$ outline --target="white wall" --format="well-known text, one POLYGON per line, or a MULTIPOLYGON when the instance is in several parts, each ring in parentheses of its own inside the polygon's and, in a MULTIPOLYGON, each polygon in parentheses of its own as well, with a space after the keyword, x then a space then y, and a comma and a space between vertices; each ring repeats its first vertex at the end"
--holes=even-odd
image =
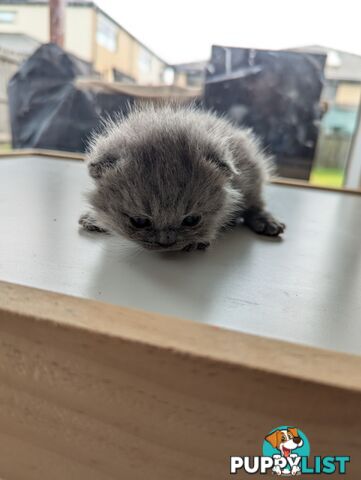
POLYGON ((65 49, 85 60, 91 62, 93 61, 93 46, 95 30, 95 15, 94 10, 90 7, 84 7, 68 6, 66 10, 65 29, 66 27, 65 42, 65 49))
POLYGON ((0 23, 0 32, 11 33, 22 33, 33 37, 41 42, 47 42, 49 38, 49 12, 47 6, 39 5, 26 6, 24 5, 4 5, 0 4, 0 11, 7 11, 16 12, 14 23, 0 23))

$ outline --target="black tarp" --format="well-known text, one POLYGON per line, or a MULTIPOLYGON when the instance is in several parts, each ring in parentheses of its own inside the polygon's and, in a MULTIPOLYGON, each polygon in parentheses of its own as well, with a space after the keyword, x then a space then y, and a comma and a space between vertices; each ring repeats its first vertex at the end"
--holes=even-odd
POLYGON ((131 96, 119 93, 107 93, 79 88, 75 83, 76 78, 90 75, 91 71, 80 61, 75 57, 66 53, 55 44, 47 44, 42 46, 30 57, 23 64, 10 81, 8 87, 9 106, 12 135, 12 148, 37 148, 84 152, 90 132, 99 125, 100 118, 121 111, 126 112, 130 105, 135 99, 131 96))
POLYGON ((314 156, 318 134, 318 126, 321 118, 320 99, 324 81, 323 70, 326 56, 286 51, 271 51, 213 46, 211 59, 206 70, 206 80, 204 100, 205 107, 227 116, 240 125, 250 127, 261 139, 266 150, 273 155, 281 175, 308 179, 314 156))
POLYGON ((98 129, 102 119, 112 117, 116 114, 126 115, 134 102, 160 102, 170 99, 180 103, 199 102, 199 93, 178 87, 172 86, 149 86, 114 84, 98 81, 96 72, 92 71, 90 65, 82 61, 53 44, 42 45, 30 58, 28 58, 9 82, 8 91, 13 148, 36 148, 83 152, 86 147, 88 138, 93 130, 98 129))
MULTIPOLYGON (((300 178, 308 178, 314 156, 318 132, 318 125, 321 115, 319 104, 323 83, 323 71, 325 56, 284 51, 269 51, 213 46, 211 60, 207 68, 203 102, 204 107, 226 115, 240 125, 251 127, 260 137, 266 150, 274 155, 280 175, 300 178)), ((135 101, 150 101, 181 96, 183 101, 193 101, 199 97, 187 98, 188 93, 174 87, 143 87, 135 85, 119 86, 98 83, 96 88, 79 83, 79 77, 95 77, 90 66, 53 44, 45 44, 29 57, 10 81, 8 89, 13 148, 39 148, 81 152, 85 150, 90 133, 100 125, 100 119, 120 112, 126 115, 129 108, 135 101)))

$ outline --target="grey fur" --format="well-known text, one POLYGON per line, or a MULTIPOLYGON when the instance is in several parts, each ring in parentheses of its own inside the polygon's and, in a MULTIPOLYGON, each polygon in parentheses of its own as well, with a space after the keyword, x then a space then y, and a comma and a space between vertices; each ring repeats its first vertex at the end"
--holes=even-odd
POLYGON ((159 250, 204 250, 224 227, 235 223, 242 217, 245 224, 258 233, 275 236, 283 232, 285 227, 264 210, 262 188, 271 168, 270 159, 263 154, 258 141, 250 130, 236 128, 227 120, 191 107, 181 107, 173 105, 153 106, 135 108, 127 118, 107 122, 102 133, 92 139, 87 157, 88 170, 95 183, 95 188, 89 195, 89 201, 94 213, 81 216, 79 223, 87 230, 106 230, 125 236, 148 249, 159 250), (190 215, 202 217, 199 224, 192 227, 182 225, 183 218, 190 215), (138 229, 131 223, 139 217, 151 225, 138 229))

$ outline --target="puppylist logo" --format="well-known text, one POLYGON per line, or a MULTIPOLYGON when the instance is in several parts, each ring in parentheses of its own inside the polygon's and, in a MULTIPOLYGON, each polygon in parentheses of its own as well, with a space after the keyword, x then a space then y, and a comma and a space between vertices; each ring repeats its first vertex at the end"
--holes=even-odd
POLYGON ((293 426, 281 426, 268 433, 265 437, 263 443, 262 456, 248 457, 250 456, 240 457, 234 456, 230 457, 230 474, 234 475, 243 471, 249 474, 265 474, 270 473, 282 476, 292 476, 304 474, 346 474, 347 465, 350 461, 350 456, 320 456, 310 457, 310 444, 305 434, 299 429, 293 426))

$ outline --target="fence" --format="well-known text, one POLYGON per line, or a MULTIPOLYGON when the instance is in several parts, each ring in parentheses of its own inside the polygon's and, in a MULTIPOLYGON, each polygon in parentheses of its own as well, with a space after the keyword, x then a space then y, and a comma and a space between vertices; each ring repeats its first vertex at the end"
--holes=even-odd
POLYGON ((328 168, 345 170, 350 151, 352 140, 352 135, 335 132, 327 134, 321 130, 319 135, 315 160, 315 165, 321 168, 328 168))

